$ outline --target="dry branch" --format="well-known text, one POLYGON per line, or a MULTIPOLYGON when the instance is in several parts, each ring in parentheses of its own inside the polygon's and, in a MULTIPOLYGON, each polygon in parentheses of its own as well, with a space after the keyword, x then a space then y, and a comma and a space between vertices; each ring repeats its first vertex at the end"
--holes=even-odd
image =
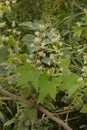
POLYGON ((60 125, 65 129, 67 130, 71 130, 73 129, 69 127, 68 124, 67 124, 62 120, 58 118, 55 116, 54 115, 54 114, 48 111, 38 104, 33 101, 31 102, 26 99, 25 99, 20 96, 18 96, 4 89, 0 89, 0 93, 6 96, 8 96, 14 100, 17 100, 24 103, 32 106, 35 107, 35 108, 43 113, 49 118, 60 125))

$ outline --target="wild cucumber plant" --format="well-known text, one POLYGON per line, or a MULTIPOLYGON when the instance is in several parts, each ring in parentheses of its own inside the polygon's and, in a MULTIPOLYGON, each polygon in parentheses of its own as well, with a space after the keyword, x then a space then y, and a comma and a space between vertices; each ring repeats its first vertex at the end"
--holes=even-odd
POLYGON ((58 92, 59 91, 68 91, 69 95, 70 96, 75 93, 76 90, 80 87, 84 86, 84 84, 83 80, 81 81, 77 80, 79 79, 79 76, 72 72, 71 71, 69 68, 70 63, 70 59, 65 56, 62 52, 63 41, 62 43, 61 38, 59 31, 58 31, 53 28, 51 28, 51 24, 44 24, 41 20, 40 22, 34 21, 34 23, 30 22, 26 22, 19 25, 29 27, 27 28, 33 32, 25 35, 22 40, 25 45, 27 46, 28 50, 27 58, 31 65, 31 69, 29 69, 28 65, 25 64, 24 66, 20 67, 17 70, 17 72, 20 72, 22 77, 21 78, 18 83, 18 85, 21 85, 29 81, 31 82, 34 88, 35 88, 39 95, 39 102, 43 102, 42 101, 48 94, 55 100, 56 95, 58 92), (35 71, 35 73, 33 69, 37 69, 35 71), (29 73, 26 71, 29 70, 29 73), (26 74, 27 72, 27 76, 26 74), (31 76, 32 74, 32 78, 31 76), (50 78, 51 76, 51 80, 50 78))
MULTIPOLYGON (((35 0, 28 1, 24 4, 27 5, 27 2, 34 3, 35 7, 39 7, 40 3, 42 5, 39 9, 37 8, 34 12, 29 8, 31 14, 38 11, 43 8, 44 12, 40 11, 37 17, 37 21, 32 22, 31 21, 22 23, 23 21, 27 21, 30 19, 33 21, 34 14, 31 19, 31 15, 26 12, 28 17, 25 16, 24 12, 20 14, 21 10, 17 9, 25 0, 21 1, 12 0, 7 0, 0 2, 0 87, 1 99, 8 100, 7 102, 0 101, 0 127, 2 122, 3 122, 5 130, 15 129, 18 130, 24 129, 26 130, 30 129, 39 130, 44 129, 49 130, 52 126, 54 130, 54 123, 48 119, 49 115, 46 118, 46 115, 38 112, 36 109, 40 109, 39 105, 45 108, 45 111, 51 111, 53 113, 52 118, 56 114, 57 116, 57 112, 61 114, 60 116, 63 120, 66 116, 60 113, 60 110, 67 114, 66 110, 75 112, 73 110, 79 111, 82 113, 87 113, 87 52, 87 44, 86 46, 87 38, 87 10, 80 7, 80 2, 77 6, 76 1, 73 1, 71 5, 71 1, 67 1, 63 0, 57 1, 52 0, 48 7, 47 4, 51 0, 47 0, 41 1, 35 0), (14 95, 11 94, 12 97, 9 98, 7 97, 3 97, 3 89, 6 89, 14 93, 14 95), (26 100, 31 102, 32 101, 36 104, 35 109, 31 106, 26 105, 21 102, 26 100), (12 102, 9 100, 14 100, 13 97, 19 101, 16 102, 12 102), (38 19, 38 18, 42 18, 43 20, 38 19), (76 5, 75 10, 73 9, 76 5), (79 11, 81 8, 82 12, 79 11), (21 21, 21 24, 18 25, 21 21), (42 6, 43 1, 44 3, 42 6), (76 14, 74 13, 79 12, 76 14)), ((57 129, 63 129, 59 126, 57 126, 57 129)), ((70 120, 72 120, 71 118, 73 114, 70 115, 70 120)), ((67 121, 67 115, 66 118, 67 121)))
POLYGON ((37 22, 35 21, 34 23, 30 22, 28 22, 20 24, 20 25, 28 27, 29 30, 34 31, 30 34, 27 34, 23 37, 22 42, 23 40, 23 44, 25 44, 27 46, 29 53, 27 56, 27 57, 31 63, 31 65, 35 68, 39 69, 40 70, 45 70, 53 76, 54 75, 58 74, 59 70, 60 72, 61 67, 59 67, 60 59, 61 56, 63 56, 62 52, 60 50, 61 46, 62 48, 63 42, 61 41, 61 37, 59 31, 55 30, 57 29, 51 28, 51 24, 49 23, 45 24, 42 22, 37 22))

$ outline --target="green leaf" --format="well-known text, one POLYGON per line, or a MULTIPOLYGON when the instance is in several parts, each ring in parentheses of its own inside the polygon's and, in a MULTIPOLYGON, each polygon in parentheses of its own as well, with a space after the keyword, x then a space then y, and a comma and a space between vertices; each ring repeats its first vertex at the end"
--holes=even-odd
POLYGON ((30 73, 30 64, 26 63, 26 64, 15 69, 14 71, 21 74, 20 78, 17 84, 17 86, 20 86, 28 82, 29 81, 29 77, 26 75, 30 73))
POLYGON ((62 59, 59 65, 60 65, 61 68, 62 66, 62 72, 65 73, 70 74, 69 66, 70 62, 70 59, 66 58, 68 59, 62 59))
POLYGON ((38 90, 39 86, 39 78, 41 74, 41 72, 37 70, 30 70, 30 64, 26 63, 25 65, 18 67, 15 71, 21 74, 19 81, 18 80, 17 86, 20 86, 27 83, 29 81, 30 81, 35 89, 38 90))
POLYGON ((29 87, 25 87, 21 90, 21 94, 24 98, 28 98, 30 93, 30 88, 29 87))
POLYGON ((42 62, 43 63, 49 65, 50 65, 51 60, 50 59, 49 57, 45 57, 41 60, 42 62))
POLYGON ((5 47, 1 47, 0 50, 0 61, 2 62, 6 60, 9 56, 9 53, 7 48, 5 47))
POLYGON ((73 29, 73 33, 74 31, 73 36, 78 37, 80 37, 84 28, 78 26, 74 26, 73 29))
POLYGON ((87 23, 87 14, 81 18, 81 20, 87 23))
POLYGON ((37 118, 37 110, 32 107, 28 106, 26 107, 25 107, 24 111, 24 115, 25 119, 29 120, 33 121, 31 120, 36 120, 37 118))
POLYGON ((19 125, 17 129, 18 130, 29 130, 28 127, 21 125, 22 126, 19 125))
POLYGON ((87 104, 84 104, 81 110, 79 111, 82 113, 87 113, 87 104))
POLYGON ((4 66, 0 66, 0 74, 5 74, 6 71, 4 66))
POLYGON ((0 121, 4 123, 6 120, 6 119, 3 113, 1 111, 0 114, 0 121))
POLYGON ((15 122, 15 119, 10 119, 12 120, 8 120, 8 121, 4 123, 4 127, 9 126, 15 122))
POLYGON ((65 74, 62 76, 63 83, 62 83, 58 89, 61 91, 65 91, 64 90, 68 91, 69 96, 73 95, 78 88, 83 86, 84 84, 84 82, 82 81, 78 81, 78 77, 79 78, 76 74, 73 73, 69 75, 65 74))
POLYGON ((7 40, 8 45, 13 46, 15 45, 15 41, 13 37, 11 37, 13 36, 9 37, 8 42, 7 40))
POLYGON ((26 57, 25 54, 19 54, 18 58, 20 58, 24 63, 26 61, 26 57))
POLYGON ((44 24, 43 23, 43 21, 36 21, 32 22, 28 21, 30 22, 25 22, 18 25, 28 27, 28 29, 33 30, 38 30, 43 31, 52 25, 50 23, 44 24), (45 26, 44 27, 42 30, 40 25, 41 25, 45 26))
POLYGON ((9 10, 7 6, 5 5, 2 6, 3 13, 7 13, 9 10))
POLYGON ((28 29, 33 30, 38 30, 38 26, 36 25, 38 25, 35 21, 34 23, 29 21, 30 22, 25 22, 18 25, 28 27, 28 29))
POLYGON ((45 72, 42 77, 39 81, 40 89, 39 93, 38 102, 42 102, 44 99, 48 94, 55 100, 56 94, 56 88, 58 84, 58 82, 53 80, 54 79, 49 79, 49 77, 45 72))
POLYGON ((34 35, 30 34, 27 34, 23 37, 22 41, 23 41, 25 45, 29 46, 33 41, 34 37, 35 39, 34 35))

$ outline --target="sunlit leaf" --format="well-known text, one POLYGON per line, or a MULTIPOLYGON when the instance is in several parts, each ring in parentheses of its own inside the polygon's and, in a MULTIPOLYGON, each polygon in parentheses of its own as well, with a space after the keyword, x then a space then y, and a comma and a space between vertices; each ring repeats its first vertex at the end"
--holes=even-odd
POLYGON ((63 83, 62 81, 62 83, 58 89, 62 91, 66 90, 68 92, 69 96, 70 96, 75 93, 75 92, 78 88, 83 86, 84 84, 84 82, 83 81, 79 82, 81 81, 78 82, 78 78, 80 78, 75 74, 73 73, 69 75, 65 74, 62 76, 63 83))
POLYGON ((20 86, 28 82, 29 80, 37 91, 39 87, 39 78, 41 74, 41 72, 37 70, 32 70, 34 71, 30 70, 30 64, 26 63, 25 65, 19 67, 14 71, 21 74, 20 78, 17 84, 17 86, 20 86))
POLYGON ((83 28, 78 26, 74 26, 73 29, 73 33, 74 31, 73 36, 77 37, 80 37, 82 33, 83 29, 83 28))
POLYGON ((8 45, 10 46, 14 46, 15 45, 15 41, 13 37, 9 37, 8 41, 7 42, 8 45))
POLYGON ((81 110, 79 111, 82 113, 87 113, 87 104, 84 104, 81 110))
POLYGON ((86 15, 82 17, 81 20, 87 23, 87 14, 84 14, 86 15))
POLYGON ((62 66, 62 72, 66 74, 66 73, 69 74, 70 72, 69 67, 70 63, 70 59, 66 58, 68 59, 61 59, 61 61, 59 65, 60 65, 61 68, 62 66))
POLYGON ((38 101, 39 102, 43 101, 43 99, 49 94, 55 101, 56 93, 57 93, 56 88, 58 84, 58 82, 56 82, 52 79, 49 79, 49 77, 45 72, 42 77, 39 81, 40 89, 38 101))

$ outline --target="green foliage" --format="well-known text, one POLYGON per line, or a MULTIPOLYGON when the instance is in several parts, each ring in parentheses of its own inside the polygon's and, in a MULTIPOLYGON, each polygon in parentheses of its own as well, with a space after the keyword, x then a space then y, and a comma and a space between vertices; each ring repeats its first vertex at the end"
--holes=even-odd
MULTIPOLYGON (((0 88, 4 88, 12 92, 17 95, 22 95, 20 96, 27 99, 30 101, 34 100, 35 102, 40 104, 48 110, 59 116, 62 120, 66 120, 66 116, 60 113, 66 113, 66 110, 73 111, 73 115, 71 112, 67 120, 70 125, 75 128, 77 124, 71 123, 74 121, 79 123, 76 129, 80 129, 83 125, 87 127, 85 124, 85 120, 87 119, 86 115, 84 121, 83 119, 84 113, 87 115, 87 11, 87 7, 86 0, 80 1, 82 0, 66 0, 30 0, 1 0, 0 5, 0 88)), ((63 129, 59 126, 57 126, 44 115, 31 106, 27 106, 21 102, 13 101, 7 98, 0 94, 0 128, 6 130, 26 130, 30 129, 37 130, 56 130, 63 129), (2 97, 6 99, 6 101, 2 101, 2 97)))
POLYGON ((29 97, 30 93, 30 88, 28 87, 23 87, 25 88, 21 89, 21 92, 20 92, 22 96, 22 97, 27 98, 29 97))
POLYGON ((50 78, 46 73, 44 74, 43 74, 39 82, 40 88, 40 93, 39 91, 40 94, 39 95, 38 102, 42 102, 44 98, 45 97, 49 94, 55 101, 56 93, 57 93, 56 88, 58 84, 58 83, 54 81, 56 80, 50 79, 50 78))
POLYGON ((0 50, 0 62, 2 62, 6 60, 9 56, 9 53, 6 47, 1 47, 0 50))
POLYGON ((82 113, 87 113, 87 105, 86 103, 80 111, 82 113))
POLYGON ((30 71, 30 66, 27 62, 26 64, 22 66, 17 68, 16 71, 17 72, 21 74, 21 77, 17 84, 17 86, 20 86, 28 82, 29 80, 37 91, 39 86, 38 84, 38 81, 41 74, 42 73, 36 70, 32 71, 31 69, 30 71))
POLYGON ((37 110, 29 106, 27 106, 26 108, 25 106, 24 113, 24 117, 28 120, 32 121, 37 120, 37 110))
POLYGON ((63 82, 60 87, 60 89, 59 87, 60 91, 62 91, 67 90, 70 97, 71 96, 72 96, 78 88, 79 88, 83 86, 84 86, 84 82, 82 81, 78 81, 78 77, 79 78, 76 74, 73 73, 69 75, 65 74, 62 76, 63 81, 62 79, 63 82))

